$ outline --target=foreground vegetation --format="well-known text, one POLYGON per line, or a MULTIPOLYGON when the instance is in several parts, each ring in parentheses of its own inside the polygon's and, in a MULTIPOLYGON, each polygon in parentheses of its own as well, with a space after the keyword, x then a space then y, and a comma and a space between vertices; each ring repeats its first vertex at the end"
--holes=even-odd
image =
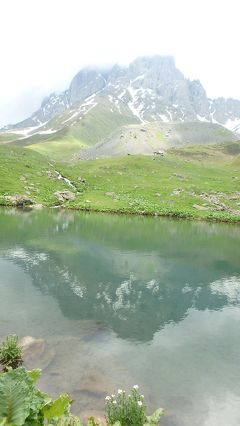
MULTIPOLYGON (((17 337, 13 335, 8 337, 0 348, 0 362, 3 366, 3 373, 0 372, 0 426, 39 426, 43 425, 56 426, 84 426, 80 418, 71 414, 71 406, 73 402, 68 394, 61 395, 55 401, 48 395, 37 388, 36 383, 41 374, 41 370, 37 369, 28 371, 23 367, 19 367, 22 363, 22 351, 18 343, 17 337)), ((138 386, 134 385, 130 394, 126 397, 126 392, 120 389, 118 390, 117 395, 106 396, 106 421, 108 426, 151 426, 158 425, 163 412, 162 408, 158 410, 151 416, 146 416, 146 406, 144 402, 144 396, 140 394, 138 386)), ((101 423, 93 417, 89 417, 87 426, 101 426, 101 423)))
POLYGON ((28 149, 11 146, 0 146, 0 175, 1 179, 0 200, 0 205, 14 205, 15 201, 11 197, 17 194, 24 194, 32 200, 33 204, 40 204, 50 207, 62 206, 67 208, 108 212, 173 216, 179 218, 190 218, 236 222, 240 222, 240 199, 239 186, 240 176, 238 151, 240 147, 237 143, 226 146, 198 146, 169 151, 166 156, 129 156, 120 158, 82 161, 67 163, 58 163, 50 161, 46 157, 28 149), (70 183, 60 178, 58 173, 69 179, 70 183), (62 196, 56 193, 63 192, 62 196))

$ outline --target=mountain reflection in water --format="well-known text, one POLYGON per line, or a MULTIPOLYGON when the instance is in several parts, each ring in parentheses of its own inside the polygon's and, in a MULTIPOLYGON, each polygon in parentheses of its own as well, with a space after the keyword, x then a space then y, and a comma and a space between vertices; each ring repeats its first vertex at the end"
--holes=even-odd
POLYGON ((142 342, 150 342, 156 332, 169 323, 178 323, 186 317, 190 308, 197 310, 220 310, 225 306, 238 304, 240 299, 239 228, 226 225, 175 221, 156 218, 131 217, 45 211, 20 213, 14 210, 3 210, 0 216, 1 235, 0 240, 1 256, 19 265, 31 276, 33 284, 44 294, 51 294, 57 301, 64 316, 71 319, 99 321, 116 333, 120 338, 142 342))

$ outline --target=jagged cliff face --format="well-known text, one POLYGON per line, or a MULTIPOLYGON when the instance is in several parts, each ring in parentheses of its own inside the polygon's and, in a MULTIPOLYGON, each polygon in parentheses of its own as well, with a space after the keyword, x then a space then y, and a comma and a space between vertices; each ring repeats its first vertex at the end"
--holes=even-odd
POLYGON ((84 69, 77 74, 73 79, 70 85, 68 92, 68 102, 71 106, 79 102, 83 101, 90 96, 97 92, 101 91, 106 85, 106 81, 104 77, 99 72, 92 70, 84 69))
POLYGON ((113 108, 121 115, 128 115, 128 120, 132 118, 132 122, 150 122, 154 121, 167 122, 205 121, 222 124, 234 131, 240 130, 240 101, 232 99, 217 98, 212 100, 208 98, 204 89, 199 80, 190 81, 177 69, 173 58, 168 56, 157 56, 152 58, 146 57, 138 58, 127 67, 115 66, 107 72, 95 69, 83 69, 74 77, 68 90, 60 94, 52 94, 42 102, 41 108, 28 119, 15 125, 6 127, 10 129, 22 129, 28 127, 37 127, 45 126, 52 119, 59 116, 58 129, 74 123, 71 116, 80 119, 99 103, 107 100, 109 111, 113 108), (68 109, 72 114, 68 118, 61 121, 61 117, 68 109))

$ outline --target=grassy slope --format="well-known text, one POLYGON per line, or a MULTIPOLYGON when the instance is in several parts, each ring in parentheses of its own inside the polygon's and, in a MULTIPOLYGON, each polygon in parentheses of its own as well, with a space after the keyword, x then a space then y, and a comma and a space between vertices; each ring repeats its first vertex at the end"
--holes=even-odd
MULTIPOLYGON (((181 158, 173 152, 164 158, 157 158, 153 161, 152 157, 129 157, 95 161, 81 162, 81 176, 86 179, 85 189, 81 198, 71 204, 75 207, 83 207, 97 210, 166 215, 193 217, 211 218, 240 220, 240 214, 230 214, 225 212, 217 211, 215 207, 203 200, 199 195, 203 192, 210 194, 218 194, 219 200, 230 208, 239 212, 240 208, 237 204, 240 200, 238 191, 240 176, 239 169, 229 164, 221 162, 216 164, 211 159, 203 166, 201 161, 189 160, 189 156, 185 158, 181 158), (209 207, 208 210, 201 211, 193 208, 194 204, 209 207), (175 196, 174 191, 178 189, 184 190, 175 196), (232 197, 237 199, 231 200, 232 197)), ((79 165, 74 165, 68 173, 74 181, 79 172, 79 165)), ((225 157, 220 151, 219 158, 225 157)))
POLYGON ((58 181, 54 166, 49 163, 46 158, 39 154, 26 149, 8 145, 0 146, 0 203, 4 203, 3 195, 8 195, 23 194, 28 195, 37 203, 42 203, 48 205, 54 204, 56 200, 54 194, 56 187, 64 190, 66 186, 62 181, 58 181))
POLYGON ((44 143, 41 142, 30 145, 26 148, 28 148, 41 154, 46 156, 51 159, 51 158, 57 161, 68 161, 78 152, 85 146, 84 142, 73 137, 69 136, 68 138, 63 138, 59 137, 54 140, 49 140, 44 143))
POLYGON ((3 195, 27 194, 37 203, 42 203, 49 206, 56 205, 58 201, 54 195, 55 191, 65 189, 73 191, 67 184, 62 181, 57 180, 56 169, 76 183, 77 188, 75 201, 65 203, 65 207, 91 210, 133 213, 167 215, 235 221, 240 221, 239 190, 240 173, 238 165, 234 164, 233 157, 226 153, 223 147, 191 147, 171 152, 165 157, 158 158, 140 156, 77 162, 70 165, 66 164, 49 164, 44 156, 23 148, 4 146, 0 148, 0 201, 4 204, 3 195), (203 192, 217 195, 220 201, 229 207, 233 212, 218 211, 215 206, 203 200, 199 195, 203 192), (197 210, 193 208, 194 204, 205 206, 209 210, 197 210), (178 195, 173 195, 176 189, 182 190, 178 195))
POLYGON ((38 131, 58 129, 56 133, 44 134, 36 134, 23 139, 21 135, 7 133, 0 135, 0 144, 8 142, 18 146, 26 147, 58 161, 69 161, 79 152, 81 159, 91 159, 115 156, 123 156, 128 153, 136 155, 145 154, 151 154, 155 151, 166 149, 170 146, 179 146, 190 144, 222 143, 226 141, 234 141, 237 137, 231 132, 219 125, 210 123, 149 123, 144 125, 131 115, 129 108, 123 102, 117 106, 107 98, 99 95, 95 100, 97 104, 87 114, 80 117, 74 115, 80 112, 77 105, 73 110, 68 110, 49 121, 45 127, 38 131))
POLYGON ((15 141, 19 136, 15 135, 17 134, 9 133, 0 133, 0 145, 3 144, 15 141))
MULTIPOLYGON (((15 145, 29 148, 58 161, 68 161, 84 147, 90 146, 100 141, 105 138, 117 128, 135 121, 134 117, 129 115, 129 111, 126 107, 122 106, 122 112, 120 115, 116 106, 104 98, 99 97, 97 106, 90 110, 87 115, 83 116, 81 120, 75 120, 64 127, 55 133, 42 135, 36 134, 29 138, 16 141, 15 145)), ((72 115, 73 111, 69 110, 64 113, 54 118, 47 124, 47 128, 52 128, 56 129, 61 127, 62 123, 72 115)))

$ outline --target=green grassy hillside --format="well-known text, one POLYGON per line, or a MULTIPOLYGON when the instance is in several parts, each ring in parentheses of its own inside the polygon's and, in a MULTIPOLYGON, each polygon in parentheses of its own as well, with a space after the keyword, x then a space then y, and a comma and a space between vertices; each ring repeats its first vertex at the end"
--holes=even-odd
POLYGON ((57 180, 57 175, 53 164, 48 162, 45 157, 33 151, 18 147, 8 145, 0 146, 0 204, 12 204, 6 201, 6 197, 18 194, 24 194, 29 196, 36 203, 42 203, 46 205, 53 205, 56 200, 54 193, 57 188, 65 189, 65 185, 64 182, 57 180))
POLYGON ((28 149, 5 146, 1 146, 0 151, 0 174, 1 180, 0 197, 1 204, 10 204, 8 195, 27 194, 36 204, 40 203, 49 206, 61 205, 70 208, 125 213, 160 215, 169 215, 177 217, 202 218, 210 220, 240 221, 240 198, 239 189, 240 175, 239 166, 234 163, 237 158, 225 152, 225 146, 211 147, 198 147, 174 150, 164 157, 138 156, 129 156, 121 158, 81 161, 70 164, 48 162, 45 157, 28 149), (75 196, 75 200, 62 202, 58 200, 54 193, 63 190, 71 191, 75 196), (57 178, 56 170, 72 181, 75 187, 71 187, 64 181, 57 178))
POLYGON ((133 115, 126 104, 111 102, 108 97, 98 95, 87 106, 77 105, 72 109, 68 110, 52 119, 45 126, 31 131, 36 133, 27 137, 20 134, 0 133, 0 144, 7 143, 18 146, 26 147, 57 161, 70 161, 76 156, 81 159, 89 159, 106 158, 118 156, 122 157, 128 154, 135 155, 152 155, 155 151, 167 150, 173 147, 179 147, 199 144, 204 145, 223 143, 235 144, 238 140, 238 136, 220 125, 212 123, 198 122, 160 123, 162 122, 140 123, 133 115), (83 108, 89 108, 86 112, 83 108))
POLYGON ((15 133, 8 133, 4 132, 6 133, 0 133, 0 145, 3 144, 4 144, 15 141, 17 138, 18 140, 19 135, 13 134, 15 133))
MULTIPOLYGON (((129 114, 129 109, 123 104, 121 107, 121 115, 115 104, 109 102, 108 98, 101 98, 99 95, 96 100, 97 105, 81 118, 71 119, 73 115, 73 111, 69 110, 49 121, 45 127, 41 130, 57 129, 56 133, 46 134, 36 134, 20 140, 21 135, 15 135, 14 145, 28 148, 36 151, 56 160, 60 160, 68 161, 83 148, 86 148, 106 138, 115 130, 126 124, 137 122, 135 118, 129 114)), ((12 142, 12 137, 6 135, 6 142, 12 142)), ((4 142, 4 134, 2 138, 4 142)))

